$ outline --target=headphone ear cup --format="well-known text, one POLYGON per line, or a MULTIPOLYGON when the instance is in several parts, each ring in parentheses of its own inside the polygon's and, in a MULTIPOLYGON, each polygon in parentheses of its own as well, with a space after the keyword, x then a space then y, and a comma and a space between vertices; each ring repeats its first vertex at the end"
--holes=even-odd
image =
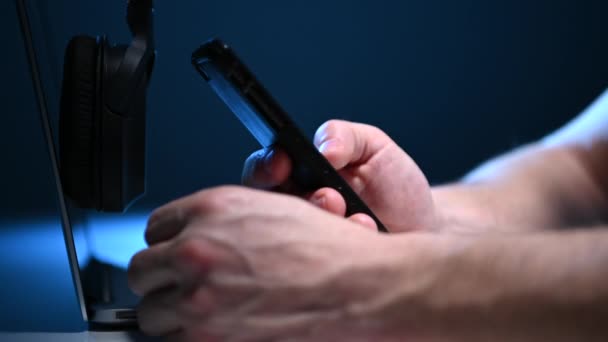
POLYGON ((60 104, 59 127, 59 143, 61 179, 65 194, 81 208, 98 208, 100 199, 98 165, 98 130, 100 91, 100 64, 99 59, 101 51, 100 44, 97 39, 86 36, 78 36, 71 39, 66 49, 64 61, 64 71, 60 104))

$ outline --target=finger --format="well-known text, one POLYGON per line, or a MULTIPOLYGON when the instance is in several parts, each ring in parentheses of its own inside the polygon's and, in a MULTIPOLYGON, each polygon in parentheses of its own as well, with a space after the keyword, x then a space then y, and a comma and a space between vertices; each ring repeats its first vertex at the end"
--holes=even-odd
POLYGON ((184 201, 181 199, 172 202, 157 209, 153 212, 148 220, 147 226, 145 232, 145 240, 149 246, 171 239, 181 232, 185 226, 187 221, 187 216, 183 205, 179 204, 184 201))
POLYGON ((215 267, 235 268, 239 266, 239 260, 222 247, 203 238, 192 238, 179 241, 164 242, 150 247, 136 254, 131 260, 128 270, 128 283, 133 292, 141 296, 169 286, 190 286, 198 283, 215 267))
POLYGON ((141 330, 148 335, 155 336, 167 335, 179 331, 181 327, 180 317, 176 309, 175 303, 179 302, 181 295, 176 287, 170 287, 155 292, 144 297, 140 302, 137 309, 138 324, 141 330))
POLYGON ((390 138, 383 132, 375 127, 368 125, 338 120, 330 120, 319 127, 315 134, 314 143, 319 150, 328 160, 335 169, 339 170, 350 164, 364 163, 380 150, 384 146, 391 142, 390 138))
POLYGON ((177 282, 177 275, 175 270, 171 267, 168 255, 169 242, 164 242, 148 248, 135 254, 130 261, 127 274, 128 285, 136 295, 143 296, 152 291, 169 286, 177 282))
POLYGON ((199 321, 212 314, 217 309, 218 303, 218 297, 208 288, 201 284, 197 284, 190 290, 184 293, 179 300, 174 302, 178 308, 178 312, 186 319, 191 320, 197 320, 199 321))
POLYGON ((377 230, 377 226, 375 221, 369 216, 365 214, 361 213, 351 215, 348 219, 349 220, 359 224, 366 228, 373 230, 377 230))
POLYGON ((245 162, 242 174, 242 184, 255 188, 268 189, 277 186, 285 182, 288 178, 291 171, 291 162, 288 156, 283 150, 267 148, 255 152, 249 156, 245 162))
POLYGON ((313 193, 309 198, 309 201, 315 205, 327 211, 340 216, 344 216, 346 212, 346 203, 344 199, 340 193, 336 190, 332 188, 321 188, 313 193))

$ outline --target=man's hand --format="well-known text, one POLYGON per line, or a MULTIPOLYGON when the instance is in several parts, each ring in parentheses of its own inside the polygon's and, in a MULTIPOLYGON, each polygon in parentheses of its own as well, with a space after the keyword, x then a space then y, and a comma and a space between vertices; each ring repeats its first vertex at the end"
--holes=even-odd
POLYGON ((608 234, 603 229, 541 234, 464 235, 416 233, 384 235, 318 208, 297 197, 238 187, 223 187, 203 191, 157 209, 150 218, 146 233, 149 248, 135 255, 129 267, 129 286, 143 299, 138 310, 139 327, 147 334, 169 336, 170 340, 187 341, 215 340, 262 341, 286 340, 295 341, 450 341, 606 340, 606 305, 608 299, 606 266, 608 234))
MULTIPOLYGON (((371 312, 363 313, 366 307, 376 308, 390 287, 398 285, 397 277, 412 264, 425 266, 414 258, 397 257, 407 249, 410 254, 418 249, 429 255, 434 254, 430 247, 395 248, 391 238, 376 233, 358 224, 322 210, 297 197, 238 187, 221 187, 203 191, 168 204, 155 211, 150 218, 146 232, 146 239, 150 247, 134 256, 129 267, 129 286, 143 298, 137 315, 143 332, 154 335, 168 335, 190 341, 198 341, 202 338, 216 337, 222 340, 273 340, 277 338, 295 337, 305 340, 375 340, 369 335, 382 330, 379 325, 390 323, 371 312)), ((412 276, 419 272, 410 271, 412 276)))
MULTIPOLYGON (((435 229, 437 222, 430 187, 424 175, 415 163, 398 145, 379 129, 369 125, 333 120, 322 125, 315 134, 314 143, 320 151, 370 208, 388 228, 392 232, 435 229)), ((243 174, 243 183, 249 186, 266 189, 287 188, 288 179, 291 169, 289 157, 282 150, 261 150, 252 154, 245 163, 243 174)), ((344 199, 336 190, 329 188, 322 188, 307 197, 311 202, 335 214, 343 216, 346 209, 344 199)), ((365 215, 360 214, 352 219, 368 226, 374 226, 372 219, 365 215)))

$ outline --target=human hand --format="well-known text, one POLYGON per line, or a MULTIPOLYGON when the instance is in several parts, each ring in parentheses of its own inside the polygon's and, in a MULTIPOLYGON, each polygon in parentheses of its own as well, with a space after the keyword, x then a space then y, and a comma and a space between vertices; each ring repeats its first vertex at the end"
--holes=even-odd
POLYGON ((393 239, 364 228, 360 225, 322 210, 297 197, 238 187, 221 187, 203 191, 168 204, 156 210, 149 219, 145 237, 150 247, 134 256, 129 266, 129 283, 134 292, 143 297, 138 313, 139 326, 146 334, 170 336, 171 340, 198 341, 205 339, 264 341, 295 338, 308 341, 329 340, 375 340, 379 325, 387 321, 367 312, 363 318, 363 308, 378 303, 390 284, 399 284, 396 279, 407 266, 401 261, 417 259, 397 257, 395 253, 411 252, 419 247, 397 248, 389 245, 393 239))
MULTIPOLYGON (((319 127, 314 138, 314 144, 331 164, 378 217, 391 232, 398 232, 418 230, 431 230, 436 228, 436 217, 430 187, 423 173, 415 163, 397 144, 378 128, 368 125, 337 120, 331 120, 319 127)), ((291 163, 286 153, 280 150, 261 150, 255 152, 246 160, 243 172, 243 183, 249 186, 266 189, 276 189, 287 188, 288 180, 291 169, 291 163)), ((310 201, 320 207, 335 214, 343 216, 346 210, 345 201, 336 190, 329 188, 322 188, 307 196, 310 201)), ((362 213, 352 218, 367 226, 376 227, 372 219, 362 213)))

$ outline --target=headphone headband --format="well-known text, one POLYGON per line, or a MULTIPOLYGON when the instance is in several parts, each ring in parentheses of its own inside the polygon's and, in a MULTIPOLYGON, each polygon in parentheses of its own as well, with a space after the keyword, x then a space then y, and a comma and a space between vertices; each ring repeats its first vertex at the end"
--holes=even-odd
POLYGON ((153 31, 153 5, 152 0, 128 0, 126 21, 135 40, 141 40, 145 44, 142 48, 154 50, 153 31))
POLYGON ((116 114, 121 115, 127 115, 133 98, 134 92, 145 73, 150 73, 152 68, 154 56, 153 21, 153 0, 128 0, 126 21, 133 35, 133 39, 126 51, 118 69, 110 81, 107 97, 107 104, 110 110, 116 114))

